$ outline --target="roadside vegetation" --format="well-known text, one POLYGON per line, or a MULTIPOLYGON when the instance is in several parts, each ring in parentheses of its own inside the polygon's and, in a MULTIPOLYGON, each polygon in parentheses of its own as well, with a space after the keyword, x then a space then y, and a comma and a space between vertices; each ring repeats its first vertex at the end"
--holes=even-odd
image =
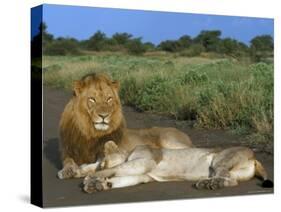
POLYGON ((129 105, 134 107, 141 111, 146 111, 163 114, 181 120, 194 120, 197 127, 217 129, 231 129, 242 134, 250 134, 254 136, 256 140, 263 141, 272 141, 273 133, 273 64, 260 63, 248 64, 243 64, 227 59, 219 59, 187 58, 167 56, 156 57, 146 56, 140 57, 125 55, 109 55, 78 56, 48 56, 44 57, 43 62, 44 84, 55 87, 67 89, 71 89, 72 81, 80 78, 84 75, 91 72, 104 72, 121 81, 121 89, 120 93, 123 104, 129 105))
POLYGON ((109 39, 101 32, 96 32, 89 40, 79 41, 69 38, 55 38, 47 32, 45 27, 42 31, 44 57, 42 61, 44 81, 45 85, 69 90, 72 86, 72 82, 90 72, 104 72, 121 82, 120 96, 123 104, 132 106, 141 111, 156 113, 172 117, 179 120, 193 120, 194 126, 210 129, 226 129, 250 137, 252 142, 273 144, 273 78, 274 74, 273 59, 273 42, 271 36, 265 35, 254 37, 249 46, 229 38, 220 39, 221 31, 203 31, 196 37, 183 36, 175 41, 163 41, 157 46, 150 43, 143 43, 140 38, 134 38, 128 33, 117 33, 109 39))

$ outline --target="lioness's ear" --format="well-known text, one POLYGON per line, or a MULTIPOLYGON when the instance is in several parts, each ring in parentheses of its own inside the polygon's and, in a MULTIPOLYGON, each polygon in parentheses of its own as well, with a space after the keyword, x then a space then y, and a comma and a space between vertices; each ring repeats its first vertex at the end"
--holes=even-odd
POLYGON ((75 96, 77 96, 82 92, 83 86, 83 82, 79 80, 77 80, 73 82, 73 89, 75 96))
POLYGON ((119 81, 115 80, 116 81, 112 81, 112 86, 118 91, 119 91, 120 85, 119 81))

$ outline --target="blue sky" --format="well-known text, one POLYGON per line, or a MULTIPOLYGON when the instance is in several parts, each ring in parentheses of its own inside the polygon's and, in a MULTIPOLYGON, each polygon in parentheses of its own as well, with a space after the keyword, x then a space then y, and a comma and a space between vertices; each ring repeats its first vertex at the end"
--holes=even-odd
MULTIPOLYGON (((181 36, 186 34, 194 37, 202 30, 222 30, 222 37, 229 37, 234 38, 248 44, 251 39, 257 35, 268 34, 273 36, 274 32, 274 19, 226 16, 206 15, 198 14, 165 12, 145 11, 135 10, 113 9, 109 9, 89 7, 72 6, 50 5, 43 5, 43 20, 48 26, 47 31, 56 37, 60 36, 67 37, 73 37, 79 40, 88 39, 95 31, 100 30, 110 37, 117 32, 126 32, 131 34, 135 37, 142 37, 145 42, 149 41, 156 44, 164 40, 173 39, 177 39, 181 36)), ((36 34, 36 30, 33 30, 32 35, 36 34)))
POLYGON ((40 6, 38 6, 31 9, 31 35, 32 37, 38 33, 39 31, 38 27, 42 20, 42 7, 40 6))

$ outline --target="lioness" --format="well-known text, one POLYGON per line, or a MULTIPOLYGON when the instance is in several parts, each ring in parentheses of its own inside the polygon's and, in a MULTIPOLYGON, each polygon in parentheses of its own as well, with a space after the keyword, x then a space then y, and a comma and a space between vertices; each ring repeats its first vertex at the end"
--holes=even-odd
POLYGON ((136 185, 142 183, 147 183, 153 181, 163 182, 164 181, 177 181, 181 180, 194 181, 198 181, 193 185, 199 189, 210 189, 212 190, 224 187, 237 186, 239 181, 244 181, 249 180, 255 176, 259 177, 263 180, 262 187, 272 187, 273 183, 268 178, 266 171, 260 162, 256 160, 252 150, 245 147, 233 147, 222 150, 204 148, 164 149, 156 149, 147 145, 138 146, 128 155, 120 150, 112 140, 105 144, 105 157, 103 163, 105 169, 91 174, 91 166, 85 166, 81 168, 81 173, 87 171, 88 175, 84 180, 84 190, 89 193, 116 188, 136 185))
POLYGON ((73 85, 73 96, 65 107, 60 120, 60 137, 61 155, 63 163, 63 168, 58 173, 58 178, 63 179, 82 176, 78 174, 79 166, 83 164, 94 163, 91 167, 93 169, 99 167, 99 162, 103 155, 103 147, 105 142, 112 140, 117 144, 120 149, 129 152, 138 145, 148 145, 152 147, 158 147, 172 149, 188 148, 192 145, 190 138, 184 133, 174 128, 161 128, 155 127, 147 129, 127 129, 118 93, 119 89, 119 82, 110 80, 110 77, 104 74, 94 74, 84 76, 81 80, 75 81, 73 85))

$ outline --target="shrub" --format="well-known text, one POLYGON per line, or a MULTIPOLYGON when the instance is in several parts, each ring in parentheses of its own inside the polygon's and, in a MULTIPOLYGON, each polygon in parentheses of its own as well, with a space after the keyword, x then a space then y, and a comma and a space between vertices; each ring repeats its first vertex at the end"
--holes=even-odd
POLYGON ((146 50, 145 46, 142 43, 140 38, 136 39, 134 39, 129 41, 126 47, 127 47, 127 48, 129 52, 130 53, 135 55, 139 55, 143 54, 146 50))
POLYGON ((252 60, 255 62, 259 62, 265 59, 266 58, 273 57, 273 53, 274 45, 273 38, 269 35, 260 35, 262 36, 257 36, 251 40, 250 52, 251 54, 252 60))
POLYGON ((120 91, 120 96, 122 100, 123 103, 128 105, 135 106, 136 106, 137 95, 136 95, 138 92, 139 91, 136 80, 134 77, 128 77, 130 78, 125 78, 122 82, 122 83, 120 91))
POLYGON ((115 33, 112 37, 112 39, 116 41, 117 44, 122 45, 126 45, 133 36, 131 34, 125 33, 115 33))
POLYGON ((199 73, 193 70, 191 70, 186 73, 185 72, 181 78, 182 85, 183 84, 195 84, 195 85, 209 81, 208 80, 208 78, 206 74, 204 73, 199 73))
POLYGON ((87 49, 95 51, 99 51, 104 50, 107 38, 106 37, 105 33, 100 32, 102 31, 98 31, 92 36, 91 36, 89 40, 88 39, 86 46, 87 44, 87 49))
POLYGON ((200 32, 198 36, 194 38, 194 42, 203 45, 207 52, 211 51, 216 52, 220 42, 221 31, 217 30, 210 30, 212 31, 206 30, 204 30, 200 32))
POLYGON ((102 71, 108 73, 115 79, 120 80, 121 84, 120 96, 123 104, 131 105, 143 111, 150 111, 167 115, 172 116, 177 119, 186 120, 196 120, 196 126, 210 129, 214 128, 225 129, 231 129, 240 133, 245 133, 257 136, 261 139, 267 139, 272 142, 273 134, 273 64, 260 63, 249 65, 231 61, 227 59, 212 60, 208 59, 188 58, 176 57, 169 54, 164 57, 147 57, 138 57, 125 54, 119 55, 115 54, 111 55, 96 54, 89 57, 59 57, 44 57, 43 61, 44 69, 44 83, 53 86, 65 88, 70 88, 73 80, 81 77, 81 76, 94 70, 102 71))
POLYGON ((166 115, 170 108, 169 108, 171 97, 170 99, 173 88, 169 85, 171 85, 167 79, 157 75, 153 77, 144 81, 142 85, 139 89, 137 93, 136 103, 140 109, 149 111, 162 112, 166 113, 166 115))
POLYGON ((185 50, 180 53, 181 56, 193 57, 198 56, 203 52, 205 51, 205 47, 204 49, 203 45, 199 44, 192 44, 189 48, 185 50))
POLYGON ((62 56, 69 55, 79 55, 80 53, 79 47, 77 42, 75 40, 71 39, 59 39, 49 43, 45 46, 43 46, 43 54, 50 55, 64 55, 62 56))
POLYGON ((179 51, 180 47, 180 45, 178 41, 168 40, 166 41, 164 41, 159 44, 158 47, 161 50, 171 52, 175 52, 179 51))

